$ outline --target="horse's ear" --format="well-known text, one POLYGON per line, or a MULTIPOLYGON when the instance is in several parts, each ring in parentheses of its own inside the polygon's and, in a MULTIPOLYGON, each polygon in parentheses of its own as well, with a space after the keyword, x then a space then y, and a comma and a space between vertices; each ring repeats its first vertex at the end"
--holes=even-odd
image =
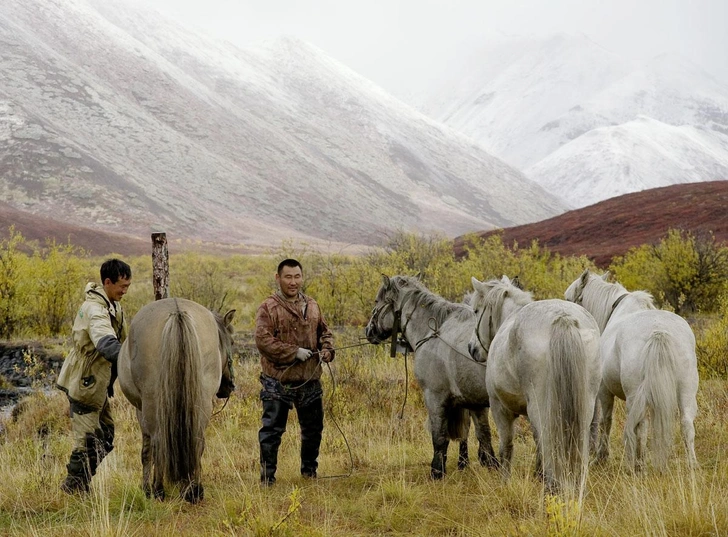
POLYGON ((389 287, 390 282, 390 278, 386 275, 382 273, 381 275, 382 275, 383 284, 384 286, 389 287))
POLYGON ((224 315, 223 320, 224 326, 230 326, 232 323, 236 311, 237 310, 234 309, 230 310, 224 315))
POLYGON ((501 282, 503 283, 510 284, 511 282, 509 277, 508 276, 504 274, 503 276, 502 274, 501 282))
POLYGON ((484 292, 484 287, 483 283, 473 276, 472 278, 471 276, 471 281, 473 288, 476 292, 484 292))
POLYGON ((590 274, 589 269, 585 269, 583 273, 582 273, 580 277, 581 285, 582 287, 586 286, 590 274))
POLYGON ((606 271, 603 275, 602 273, 601 279, 606 282, 607 282, 611 274, 610 271, 606 271))
POLYGON ((523 288, 521 284, 518 276, 515 276, 511 281, 512 285, 521 290, 523 290, 523 288))
POLYGON ((418 271, 418 272, 414 277, 415 279, 420 280, 421 280, 422 275, 422 271, 418 271))

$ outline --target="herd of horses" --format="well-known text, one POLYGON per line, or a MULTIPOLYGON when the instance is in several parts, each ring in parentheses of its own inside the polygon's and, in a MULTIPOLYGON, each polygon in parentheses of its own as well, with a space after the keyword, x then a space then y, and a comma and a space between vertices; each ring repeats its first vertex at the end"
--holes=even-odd
POLYGON ((549 490, 579 487, 585 482, 592 450, 601 461, 608 457, 614 397, 626 400, 625 451, 629 468, 637 472, 644 470, 649 422, 651 426, 655 467, 664 468, 671 450, 674 418, 679 413, 689 467, 696 467, 693 422, 697 413, 698 374, 694 334, 684 318, 656 308, 651 296, 644 291, 628 292, 620 283, 607 283, 607 274, 600 277, 587 270, 565 290, 565 300, 535 300, 515 282, 506 277, 485 282, 472 278, 474 292, 466 304, 452 303, 430 292, 416 277, 403 276, 384 277, 365 334, 371 343, 381 343, 400 333, 414 351, 415 375, 423 391, 434 453, 431 465, 432 478, 444 476, 449 440, 461 441, 459 467, 466 465, 467 410, 471 413, 478 432, 480 461, 486 465, 499 467, 508 477, 513 453, 513 424, 518 415, 527 415, 537 447, 535 471, 549 490), (499 435, 499 459, 493 457, 487 416, 490 407, 499 435))
MULTIPOLYGON (((479 462, 509 475, 513 451, 514 422, 519 415, 527 416, 537 446, 535 472, 549 490, 581 488, 586 479, 591 452, 598 461, 608 458, 614 397, 626 400, 625 451, 630 470, 644 471, 649 423, 652 429, 653 464, 660 469, 666 465, 672 446, 674 418, 679 413, 689 466, 696 467, 693 421, 697 413, 698 376, 694 334, 685 320, 673 313, 656 309, 651 296, 643 291, 632 292, 587 270, 565 291, 565 299, 536 300, 509 277, 482 282, 472 277, 473 293, 465 303, 453 303, 429 291, 415 276, 383 277, 365 333, 368 341, 376 345, 401 336, 414 353, 414 372, 423 394, 433 446, 431 476, 436 479, 445 476, 449 441, 459 441, 458 469, 468 465, 468 435, 472 421, 477 436, 479 462), (493 451, 488 413, 490 408, 499 436, 498 457, 493 451)), ((134 318, 119 357, 119 381, 123 393, 136 409, 142 435, 143 488, 148 495, 164 498, 164 481, 177 485, 186 501, 197 502, 203 497, 200 463, 204 448, 204 431, 211 418, 213 400, 232 346, 232 310, 222 317, 194 302, 182 299, 163 299, 144 306, 134 318)))

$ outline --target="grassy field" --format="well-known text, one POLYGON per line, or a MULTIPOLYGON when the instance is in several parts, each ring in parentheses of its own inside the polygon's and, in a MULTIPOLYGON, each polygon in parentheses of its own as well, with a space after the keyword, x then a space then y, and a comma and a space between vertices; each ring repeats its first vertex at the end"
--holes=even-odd
MULTIPOLYGON (((667 471, 659 475, 651 467, 645 476, 632 476, 623 467, 621 437, 625 405, 618 403, 612 439, 612 458, 604 465, 591 468, 583 501, 546 495, 541 484, 531 476, 536 451, 526 423, 519 420, 512 479, 505 483, 497 472, 473 464, 463 472, 455 469, 455 446, 451 446, 447 477, 438 483, 428 479, 432 445, 425 428, 426 412, 409 363, 409 388, 402 418, 400 414, 405 397, 405 372, 402 355, 389 359, 387 349, 368 346, 340 352, 331 370, 324 370, 325 407, 328 411, 317 481, 303 480, 298 474, 298 429, 293 412, 281 448, 277 485, 263 490, 258 484, 259 366, 253 359, 237 365, 237 390, 225 408, 213 418, 207 433, 207 447, 203 461, 205 500, 194 506, 179 500, 173 490, 165 502, 147 499, 141 491, 140 435, 133 409, 118 391, 112 405, 117 427, 116 448, 103 463, 88 496, 66 496, 59 489, 70 450, 68 403, 60 392, 34 395, 15 419, 5 419, 0 436, 0 535, 79 535, 98 537, 116 535, 272 535, 279 536, 433 535, 492 536, 549 535, 621 536, 642 535, 728 535, 728 383, 721 381, 703 381, 699 394, 696 446, 701 468, 692 474, 685 466, 683 450, 675 430, 675 451, 667 471)), ((477 450, 471 441, 471 455, 477 450)))

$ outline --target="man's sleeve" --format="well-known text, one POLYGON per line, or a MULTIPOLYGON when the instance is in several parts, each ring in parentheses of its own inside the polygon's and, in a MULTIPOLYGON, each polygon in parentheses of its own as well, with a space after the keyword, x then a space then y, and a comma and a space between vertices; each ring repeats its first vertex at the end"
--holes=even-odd
POLYGON ((89 310, 89 336, 96 349, 110 362, 115 363, 118 357, 121 345, 112 326, 109 312, 100 306, 89 310))

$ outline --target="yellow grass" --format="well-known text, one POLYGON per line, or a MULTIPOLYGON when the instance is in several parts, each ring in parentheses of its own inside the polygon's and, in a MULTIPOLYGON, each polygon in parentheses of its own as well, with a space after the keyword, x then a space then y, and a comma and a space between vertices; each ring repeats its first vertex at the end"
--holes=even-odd
MULTIPOLYGON (((603 536, 728 535, 728 407, 727 382, 710 380, 701 384, 696 444, 701 468, 693 474, 685 466, 678 431, 669 470, 660 475, 651 468, 645 476, 630 476, 622 461, 623 404, 618 403, 612 439, 612 458, 604 465, 591 468, 584 500, 547 496, 540 483, 531 477, 535 449, 526 422, 519 422, 512 479, 504 483, 498 473, 473 463, 465 472, 455 470, 455 446, 451 446, 447 477, 438 483, 429 480, 429 464, 432 454, 421 395, 412 376, 411 356, 408 399, 402 419, 398 418, 405 395, 403 356, 391 360, 384 348, 367 347, 340 352, 333 368, 336 390, 331 400, 332 377, 324 371, 327 415, 318 481, 303 480, 298 474, 299 429, 293 412, 281 448, 277 484, 268 490, 259 488, 257 432, 260 418, 258 363, 248 362, 237 365, 238 388, 225 409, 214 417, 207 433, 207 447, 203 461, 205 498, 200 505, 188 505, 168 488, 168 501, 148 500, 141 491, 140 438, 134 412, 118 390, 112 406, 117 425, 116 448, 100 467, 89 495, 68 497, 59 490, 70 448, 66 401, 60 393, 33 397, 16 421, 5 420, 0 438, 0 535, 78 535, 96 537, 123 535, 263 535, 290 536, 423 535, 474 536, 566 535, 603 536)), ((471 460, 477 448, 471 441, 471 460)))

